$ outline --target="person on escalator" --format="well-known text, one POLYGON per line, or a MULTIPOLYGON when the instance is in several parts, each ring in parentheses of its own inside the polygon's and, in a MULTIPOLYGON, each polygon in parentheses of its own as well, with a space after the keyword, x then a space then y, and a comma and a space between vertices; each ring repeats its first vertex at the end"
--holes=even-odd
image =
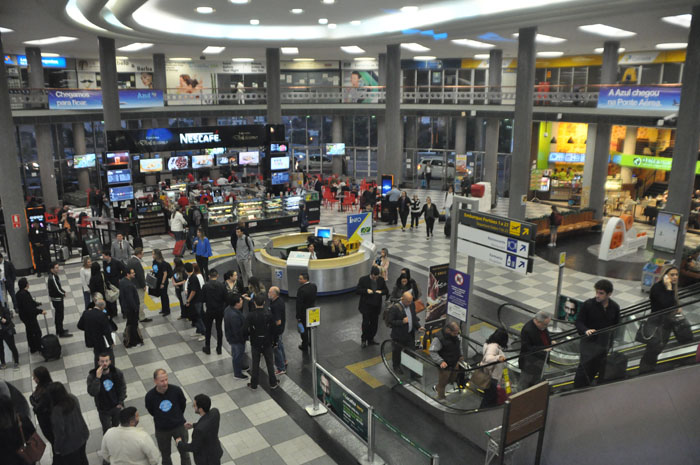
POLYGON ((499 327, 486 341, 483 347, 483 356, 481 364, 486 365, 496 362, 500 362, 485 368, 490 371, 491 380, 489 385, 484 391, 484 395, 479 408, 484 408, 493 407, 498 405, 498 386, 502 379, 506 359, 504 351, 508 343, 508 335, 505 329, 499 327))
POLYGON ((552 340, 549 332, 547 328, 552 319, 551 314, 544 311, 540 311, 535 314, 535 317, 524 325, 521 331, 521 347, 518 362, 521 372, 518 386, 521 391, 530 387, 536 384, 540 381, 547 355, 547 351, 551 351, 552 340))
MULTIPOLYGON (((673 326, 672 320, 676 314, 681 314, 680 307, 677 311, 649 317, 642 327, 642 336, 647 339, 645 351, 640 361, 639 370, 640 374, 653 371, 658 361, 658 357, 668 342, 673 326)), ((661 280, 654 284, 650 290, 651 314, 656 313, 678 305, 678 284, 679 272, 677 267, 671 266, 664 270, 661 280)))
POLYGON ((439 366, 438 383, 432 388, 436 391, 438 400, 445 400, 445 389, 446 385, 455 381, 459 372, 459 362, 464 360, 461 351, 460 331, 459 326, 456 322, 450 322, 441 330, 436 335, 433 339, 429 350, 431 358, 439 366))

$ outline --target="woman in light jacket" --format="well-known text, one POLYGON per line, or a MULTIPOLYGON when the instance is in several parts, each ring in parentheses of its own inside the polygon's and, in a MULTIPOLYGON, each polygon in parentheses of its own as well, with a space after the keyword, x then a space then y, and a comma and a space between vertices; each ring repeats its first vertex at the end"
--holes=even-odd
POLYGON ((175 208, 175 210, 171 218, 170 223, 170 228, 174 236, 176 241, 185 240, 185 230, 187 226, 187 222, 182 212, 182 207, 175 208))
POLYGON ((450 218, 451 211, 453 203, 454 196, 455 194, 453 185, 449 185, 447 192, 445 194, 444 202, 444 206, 445 214, 446 218, 450 218))
POLYGON ((495 362, 501 362, 488 367, 491 373, 491 382, 488 388, 485 389, 480 408, 484 408, 493 407, 498 405, 498 395, 497 388, 502 378, 506 358, 504 352, 508 342, 508 333, 503 329, 499 327, 486 341, 483 348, 483 358, 481 364, 486 365, 495 362))
POLYGON ((388 272, 390 264, 389 254, 387 248, 382 248, 380 252, 380 256, 376 262, 380 270, 380 275, 386 282, 388 279, 388 272))
POLYGON ((83 295, 84 299, 85 307, 89 305, 92 300, 90 288, 90 281, 92 273, 91 270, 92 262, 90 256, 83 257, 83 265, 80 271, 80 275, 83 295))

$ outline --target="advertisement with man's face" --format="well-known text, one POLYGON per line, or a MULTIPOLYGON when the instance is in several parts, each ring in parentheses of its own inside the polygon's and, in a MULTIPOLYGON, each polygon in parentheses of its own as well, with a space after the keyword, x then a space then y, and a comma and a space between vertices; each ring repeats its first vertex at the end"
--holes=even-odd
POLYGON ((577 318, 578 314, 581 309, 583 305, 583 301, 570 297, 564 295, 560 295, 558 304, 557 309, 557 313, 556 317, 557 319, 571 322, 575 322, 577 318))
POLYGON ((349 103, 378 103, 378 97, 371 94, 378 92, 378 88, 365 88, 367 87, 378 86, 378 72, 375 70, 363 70, 343 69, 343 86, 344 102, 349 103))

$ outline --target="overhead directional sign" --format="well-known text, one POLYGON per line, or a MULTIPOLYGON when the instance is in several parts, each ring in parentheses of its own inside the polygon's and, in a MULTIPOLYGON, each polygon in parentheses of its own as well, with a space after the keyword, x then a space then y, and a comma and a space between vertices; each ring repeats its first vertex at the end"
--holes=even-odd
POLYGON ((524 258, 519 256, 491 248, 472 242, 467 241, 462 239, 458 239, 457 244, 457 249, 458 253, 463 253, 475 258, 497 266, 503 267, 512 271, 524 274, 532 271, 533 263, 533 259, 524 258))
POLYGON ((478 229, 460 224, 458 227, 458 238, 483 245, 491 248, 516 255, 525 258, 534 255, 534 243, 529 242, 478 229))
POLYGON ((460 210, 460 223, 464 225, 476 228, 483 231, 487 231, 506 236, 512 237, 523 240, 534 241, 536 234, 536 225, 526 222, 515 221, 510 219, 488 214, 466 210, 460 210))

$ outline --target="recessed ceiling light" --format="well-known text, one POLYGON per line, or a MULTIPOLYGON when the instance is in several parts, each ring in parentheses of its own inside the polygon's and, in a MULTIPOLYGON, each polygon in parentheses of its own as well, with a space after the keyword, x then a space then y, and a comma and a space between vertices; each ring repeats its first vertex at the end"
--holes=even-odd
POLYGON ((126 60, 129 58, 126 56, 116 56, 115 59, 120 60, 126 60))
POLYGON ((411 51, 414 52, 423 52, 431 50, 429 48, 417 43, 403 43, 402 42, 401 47, 411 51))
POLYGON ((452 41, 453 43, 470 47, 475 48, 487 49, 495 47, 495 45, 487 43, 474 40, 466 39, 456 39, 452 41))
POLYGON ((366 57, 355 57, 354 60, 357 61, 376 61, 376 58, 374 57, 364 56, 366 57))
POLYGON ((242 57, 240 58, 233 58, 232 61, 235 62, 252 62, 255 60, 252 58, 242 57))
POLYGON ((297 47, 281 47, 281 53, 287 55, 294 55, 299 53, 299 51, 297 47))
POLYGON ((195 11, 198 13, 203 14, 212 14, 215 10, 214 8, 205 6, 201 6, 196 8, 195 7, 195 11))
POLYGON ((251 19, 250 22, 251 25, 258 25, 260 24, 260 20, 258 19, 251 19))
POLYGON ((663 17, 662 20, 665 22, 675 25, 687 28, 690 28, 692 18, 692 14, 684 14, 680 15, 663 17))
POLYGON ((418 11, 419 8, 416 6, 405 6, 401 8, 400 7, 400 11, 404 13, 413 13, 417 11, 418 11))
MULTIPOLYGON (((566 41, 566 39, 547 35, 541 34, 536 34, 535 40, 537 43, 548 44, 556 44, 561 43, 566 41)), ((514 33, 512 37, 518 38, 519 33, 514 33)))
POLYGON ((2 27, 0 27, 0 33, 7 33, 14 32, 13 29, 6 28, 2 27))
POLYGON ((58 36, 44 39, 26 41, 23 43, 30 45, 44 45, 60 43, 78 40, 76 37, 64 36, 58 36))
POLYGON ((416 61, 431 61, 436 59, 438 57, 434 56, 415 56, 412 58, 416 61))
POLYGON ((119 47, 118 50, 128 52, 132 52, 142 50, 153 46, 153 44, 151 43, 140 43, 136 42, 138 43, 134 43, 121 47, 119 47))
POLYGON ((335 0, 322 0, 322 3, 325 4, 334 4, 335 2, 335 0))
POLYGON ((485 60, 483 59, 487 60, 491 57, 490 56, 489 54, 475 54, 474 57, 476 59, 485 60))
POLYGON ((599 24, 582 25, 578 27, 582 31, 606 37, 619 38, 625 38, 635 36, 636 32, 629 31, 610 26, 603 24, 597 23, 599 24))
POLYGON ((328 24, 328 19, 326 18, 321 18, 319 19, 318 20, 318 24, 324 25, 328 24))
POLYGON ((313 58, 293 58, 293 61, 298 62, 313 62, 316 60, 313 58))
POLYGON ((342 46, 340 47, 343 52, 351 54, 358 54, 365 53, 365 50, 359 47, 360 46, 356 46, 352 45, 354 46, 342 46))
POLYGON ((559 57, 565 54, 563 53, 565 52, 557 51, 543 51, 541 52, 537 52, 537 57, 548 58, 559 57))
POLYGON ((329 23, 327 27, 330 29, 335 29, 337 26, 337 24, 333 23, 329 23))
POLYGON ((226 47, 222 46, 207 46, 202 52, 202 53, 207 54, 218 54, 224 51, 226 47))
POLYGON ((192 58, 186 57, 173 57, 169 58, 169 61, 180 62, 185 62, 192 61, 192 58))
POLYGON ((236 4, 245 4, 249 3, 250 0, 229 0, 231 3, 236 4))
POLYGON ((301 14, 305 11, 301 8, 295 8, 290 10, 290 12, 293 14, 301 14))
POLYGON ((58 57, 61 56, 57 53, 46 52, 42 52, 41 55, 43 57, 58 57))
POLYGON ((683 49, 687 47, 687 43, 660 43, 655 46, 658 49, 666 50, 677 49, 683 49))
POLYGON ((362 21, 358 20, 354 20, 349 23, 354 26, 358 26, 362 24, 362 21))
MULTIPOLYGON (((594 49, 594 52, 599 54, 604 52, 604 48, 600 47, 602 48, 598 48, 594 49)), ((623 53, 626 49, 623 47, 619 47, 618 49, 618 53, 623 53)))

